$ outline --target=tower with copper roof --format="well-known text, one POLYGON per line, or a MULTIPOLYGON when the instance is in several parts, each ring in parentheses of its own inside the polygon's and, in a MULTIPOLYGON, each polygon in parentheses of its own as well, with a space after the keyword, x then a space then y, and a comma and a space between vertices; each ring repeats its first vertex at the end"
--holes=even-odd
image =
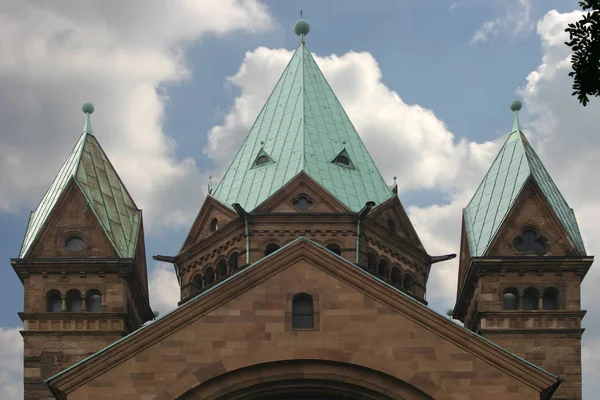
POLYGON ((513 127, 507 139, 475 194, 463 212, 458 289, 454 317, 461 320, 467 328, 482 335, 512 352, 564 379, 553 399, 575 400, 581 398, 581 339, 583 332, 581 322, 586 312, 580 308, 581 283, 593 261, 593 257, 587 255, 575 215, 523 133, 519 122, 520 100, 510 104, 514 115, 513 127))

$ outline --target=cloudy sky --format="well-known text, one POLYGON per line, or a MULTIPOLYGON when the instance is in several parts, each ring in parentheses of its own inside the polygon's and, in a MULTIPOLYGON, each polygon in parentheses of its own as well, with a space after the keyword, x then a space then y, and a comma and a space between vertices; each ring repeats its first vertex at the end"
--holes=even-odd
MULTIPOLYGON (((386 180, 398 177, 401 198, 429 253, 458 252, 461 213, 513 124, 508 106, 514 98, 523 99, 522 126, 577 216, 589 254, 600 254, 600 226, 594 223, 599 213, 600 136, 594 131, 600 124, 600 99, 583 108, 570 96, 569 55, 564 27, 579 16, 576 1, 557 0, 349 1, 166 0, 115 2, 84 0, 49 2, 26 0, 0 0, 0 256, 4 261, 0 275, 0 341, 0 399, 20 398, 22 391, 22 341, 17 313, 23 309, 23 289, 7 259, 17 257, 30 210, 34 209, 79 136, 85 119, 79 107, 85 101, 94 102, 93 129, 144 215, 152 307, 164 313, 177 305, 178 289, 171 266, 152 262, 151 254, 176 254, 204 198, 209 176, 221 177, 298 43, 292 28, 301 8, 313 28, 306 42, 362 137, 386 180)), ((600 292, 593 290, 600 282, 597 265, 587 275, 583 288, 583 308, 589 310, 584 322, 584 398, 600 391, 600 383, 591 377, 600 375, 600 292)), ((426 294, 432 308, 443 313, 454 304, 457 263, 435 265, 426 294)))

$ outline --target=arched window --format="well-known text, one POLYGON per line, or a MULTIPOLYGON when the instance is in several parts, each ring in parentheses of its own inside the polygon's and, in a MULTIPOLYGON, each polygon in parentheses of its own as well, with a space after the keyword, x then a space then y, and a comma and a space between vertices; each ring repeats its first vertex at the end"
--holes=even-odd
POLYGON ((229 270, 232 272, 237 270, 239 265, 238 266, 239 260, 239 253, 237 252, 235 252, 231 254, 228 261, 229 266, 229 270))
POLYGON ((303 293, 297 293, 292 300, 292 329, 310 329, 314 328, 314 314, 313 299, 309 294, 303 293))
POLYGON ((224 278, 227 274, 227 263, 225 259, 220 259, 222 260, 219 260, 216 266, 216 279, 218 280, 224 278))
POLYGON ((67 239, 65 243, 65 247, 68 251, 73 252, 79 252, 85 249, 85 242, 78 236, 72 236, 67 239))
POLYGON ((519 310, 519 294, 517 289, 512 287, 504 290, 503 295, 503 310, 519 310))
POLYGON ((412 291, 414 282, 413 278, 409 273, 405 274, 403 282, 403 287, 405 290, 412 291))
POLYGON ((367 266, 367 270, 371 272, 375 272, 376 271, 378 262, 377 257, 374 253, 368 253, 367 257, 368 259, 367 266))
POLYGON ((209 267, 205 269, 203 277, 204 285, 205 287, 208 286, 214 282, 215 275, 212 267, 209 267))
POLYGON ((86 308, 87 312, 102 312, 102 296, 99 290, 95 289, 91 289, 86 294, 86 308))
POLYGON ((264 255, 266 256, 278 250, 280 247, 278 244, 274 243, 269 243, 265 248, 264 255))
POLYGON ((61 293, 57 290, 51 290, 47 292, 46 297, 46 311, 49 312, 61 312, 62 310, 62 300, 61 293))
POLYGON ((394 221, 392 219, 388 219, 387 222, 387 224, 388 230, 395 233, 396 231, 396 229, 394 221))
POLYGON ((543 296, 542 304, 544 310, 558 310, 558 291, 555 287, 550 287, 545 290, 543 296))
POLYGON ((348 157, 344 155, 338 155, 336 159, 335 160, 336 163, 339 164, 346 166, 351 166, 350 161, 348 157))
POLYGON ((81 294, 78 290, 74 289, 68 291, 66 295, 67 311, 70 312, 81 312, 82 310, 82 299, 81 294))
POLYGON ((213 233, 217 231, 218 227, 218 222, 216 218, 213 218, 210 223, 210 232, 213 233))
POLYGON ((198 273, 193 277, 191 281, 191 285, 196 289, 201 289, 202 287, 202 282, 203 280, 201 274, 198 273))
POLYGON ((256 160, 255 164, 256 166, 263 165, 269 162, 269 160, 268 156, 264 155, 260 155, 256 160))
POLYGON ((538 290, 532 287, 528 287, 523 294, 523 302, 522 300, 524 310, 538 310, 539 294, 538 290))
POLYGON ((391 275, 391 279, 392 283, 396 286, 401 287, 402 281, 402 273, 400 269, 396 267, 393 267, 392 270, 391 275))
POLYGON ((327 245, 326 248, 336 254, 341 256, 341 248, 338 244, 332 243, 331 243, 327 245))
POLYGON ((384 260, 380 260, 378 267, 378 271, 377 271, 379 275, 380 276, 384 278, 388 278, 389 270, 389 264, 384 260))

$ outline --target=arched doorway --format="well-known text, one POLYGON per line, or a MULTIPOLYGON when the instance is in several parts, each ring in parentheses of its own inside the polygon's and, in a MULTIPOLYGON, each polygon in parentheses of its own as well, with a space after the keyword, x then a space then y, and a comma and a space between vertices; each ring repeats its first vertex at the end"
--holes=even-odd
MULTIPOLYGON (((382 372, 351 363, 312 359, 308 360, 300 359, 268 362, 248 366, 226 372, 219 368, 222 372, 200 370, 193 373, 194 379, 181 378, 187 382, 193 381, 195 384, 175 399, 180 400, 348 400, 434 400, 431 396, 408 383, 382 372)), ((435 390, 439 394, 439 387, 435 390)), ((180 383, 174 383, 177 387, 180 383)))

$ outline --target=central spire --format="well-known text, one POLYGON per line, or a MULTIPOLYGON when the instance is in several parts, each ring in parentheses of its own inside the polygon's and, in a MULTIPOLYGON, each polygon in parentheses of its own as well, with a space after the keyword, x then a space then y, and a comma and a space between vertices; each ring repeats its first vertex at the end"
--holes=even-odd
POLYGON ((237 202, 250 212, 303 171, 351 210, 359 212, 369 200, 379 204, 395 195, 385 182, 342 106, 329 85, 304 42, 304 37, 310 32, 310 25, 303 18, 295 24, 294 31, 302 39, 299 45, 253 125, 241 148, 213 193, 214 198, 229 206, 237 202))

